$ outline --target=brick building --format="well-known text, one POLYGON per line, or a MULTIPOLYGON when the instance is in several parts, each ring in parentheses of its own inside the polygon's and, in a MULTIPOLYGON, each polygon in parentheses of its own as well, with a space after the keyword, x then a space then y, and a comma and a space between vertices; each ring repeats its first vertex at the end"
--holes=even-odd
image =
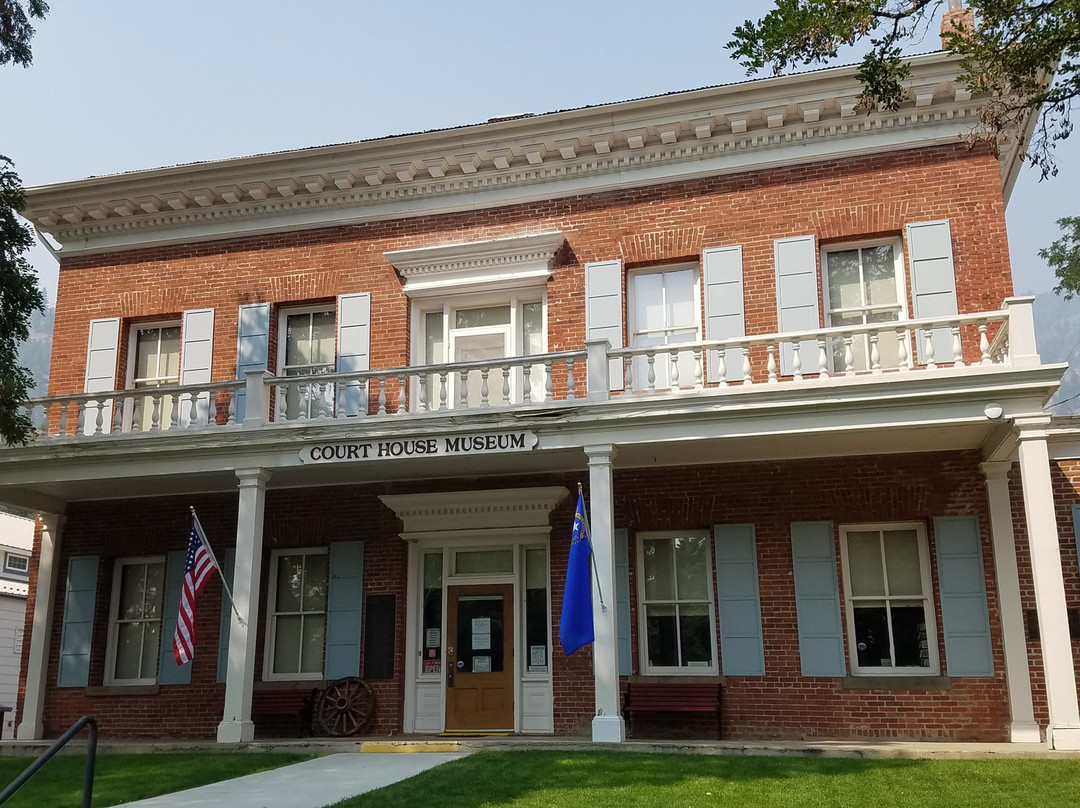
MULTIPOLYGON (((1040 363, 1029 298, 1013 298, 1003 210, 1020 162, 1015 141, 996 154, 963 145, 980 100, 955 82, 956 60, 934 53, 913 60, 908 98, 897 112, 858 113, 855 68, 842 68, 370 141, 81 180, 28 190, 28 217, 62 247, 49 397, 29 407, 40 432, 31 445, 0 451, 0 500, 41 513, 31 572, 19 738, 53 736, 87 712, 113 737, 177 736, 235 741, 299 728, 276 708, 318 690, 317 712, 347 723, 354 703, 373 709, 363 732, 419 734, 501 731, 625 737, 622 690, 649 683, 718 685, 725 738, 893 738, 1047 742, 1080 749, 1080 720, 1068 616, 1080 603, 1075 531, 1080 473, 1080 425, 1043 413, 1064 368, 1040 363), (557 638, 578 485, 592 520, 595 642, 567 658, 557 638), (199 595, 195 661, 177 667, 170 650, 193 506, 230 580, 233 607, 214 578, 199 595)), ((713 733, 712 715, 634 714, 634 734, 713 733)))

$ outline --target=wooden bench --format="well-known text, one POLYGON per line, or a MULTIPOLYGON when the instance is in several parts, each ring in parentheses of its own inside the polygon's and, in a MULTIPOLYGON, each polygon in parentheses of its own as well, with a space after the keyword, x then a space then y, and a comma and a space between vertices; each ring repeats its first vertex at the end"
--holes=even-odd
POLYGON ((313 704, 318 690, 293 689, 289 690, 253 690, 251 710, 252 717, 295 716, 299 722, 300 734, 311 733, 313 704))
POLYGON ((633 681, 627 684, 624 698, 623 711, 627 719, 627 732, 632 733, 632 717, 635 712, 700 712, 716 714, 718 741, 721 733, 721 685, 717 683, 695 683, 633 681))

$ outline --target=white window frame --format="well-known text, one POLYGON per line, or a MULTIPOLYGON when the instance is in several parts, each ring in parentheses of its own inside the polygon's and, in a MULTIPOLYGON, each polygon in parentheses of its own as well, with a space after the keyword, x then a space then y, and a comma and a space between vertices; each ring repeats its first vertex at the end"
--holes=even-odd
MULTIPOLYGON (((638 325, 635 321, 635 292, 637 279, 644 276, 689 270, 693 271, 694 281, 693 285, 694 307, 695 342, 703 340, 702 273, 700 262, 687 262, 674 264, 654 265, 632 269, 627 272, 626 287, 627 339, 630 347, 637 347, 638 325)), ((668 388, 671 382, 670 355, 656 346, 656 357, 654 365, 657 388, 668 388)), ((680 366, 679 389, 693 389, 695 381, 693 374, 687 374, 682 370, 691 359, 680 352, 680 366)), ((644 389, 647 383, 647 376, 643 371, 646 366, 645 358, 637 358, 635 362, 634 372, 635 388, 644 389)), ((684 326, 677 328, 673 326, 659 330, 665 331, 684 330, 684 326)), ((670 344, 665 336, 664 345, 670 344)))
POLYGON ((335 330, 335 348, 333 366, 329 372, 336 372, 337 347, 336 342, 336 332, 338 321, 338 312, 335 304, 330 303, 290 307, 279 308, 277 328, 277 375, 286 376, 287 320, 289 316, 308 314, 330 313, 334 316, 335 330))
MULTIPOLYGON (((902 238, 898 235, 893 237, 861 240, 823 245, 820 250, 819 262, 823 312, 822 316, 825 328, 837 327, 831 321, 833 307, 830 298, 830 287, 828 273, 828 254, 838 252, 882 246, 892 246, 894 255, 894 276, 898 301, 897 323, 902 323, 910 319, 909 313, 905 263, 902 238)), ((867 343, 864 348, 867 367, 862 369, 856 364, 856 372, 870 371, 870 349, 867 343)), ((907 341, 910 362, 910 332, 905 331, 903 338, 907 341)), ((830 367, 832 373, 843 373, 845 368, 830 367)), ((882 362, 882 368, 894 368, 891 363, 882 362)), ((828 356, 831 363, 833 355, 830 349, 828 356)), ((862 307, 864 322, 866 307, 862 307)))
POLYGON ((9 552, 5 552, 4 559, 4 572, 21 576, 28 576, 29 570, 30 557, 24 554, 9 552), (24 566, 13 565, 13 561, 21 562, 24 566))
MULTIPOLYGON (((267 592, 266 629, 262 674, 263 681, 286 681, 319 680, 324 679, 325 663, 325 638, 328 620, 329 590, 330 583, 329 562, 327 569, 327 606, 324 610, 324 635, 323 664, 318 672, 306 673, 274 673, 273 668, 276 637, 276 606, 278 562, 281 556, 314 555, 329 555, 329 547, 318 547, 294 548, 272 550, 268 567, 267 592)), ((307 612, 304 614, 313 614, 316 612, 307 612)))
MULTIPOLYGON (((929 549, 926 527, 922 522, 883 522, 885 523, 844 524, 839 527, 844 598, 844 606, 848 643, 849 668, 854 676, 940 676, 940 662, 938 654, 937 617, 931 573, 929 549), (848 555, 848 532, 890 531, 894 530, 914 530, 918 540, 921 582, 926 620, 926 636, 929 666, 925 667, 919 666, 859 667, 854 615, 855 602, 851 593, 851 577, 848 555)), ((865 596, 866 600, 913 601, 919 597, 908 595, 865 596)), ((890 627, 890 648, 892 645, 892 633, 890 627)))
MULTIPOLYGON (((665 530, 637 532, 636 540, 637 620, 638 624, 639 668, 644 675, 674 675, 687 676, 718 675, 716 598, 715 593, 715 575, 713 565, 713 539, 708 530, 665 530), (648 601, 646 600, 644 543, 648 540, 687 538, 689 537, 706 539, 705 565, 708 588, 708 607, 711 660, 709 665, 669 666, 653 666, 649 664, 647 614, 648 601)), ((677 605, 684 602, 677 599, 673 601, 659 601, 659 603, 673 603, 677 605)), ((685 603, 704 604, 701 600, 686 600, 685 603)))
POLYGON ((160 659, 162 643, 172 643, 172 638, 164 636, 163 630, 165 619, 164 611, 165 591, 167 584, 167 568, 165 556, 143 556, 139 557, 118 558, 114 562, 108 633, 106 665, 104 679, 104 684, 108 686, 135 686, 156 684, 158 671, 155 667, 154 677, 143 677, 132 679, 120 679, 115 676, 119 628, 119 605, 121 590, 122 571, 125 566, 160 564, 162 568, 162 582, 161 603, 159 607, 159 645, 157 658, 160 659))
MULTIPOLYGON (((125 389, 130 390, 150 391, 158 386, 167 387, 179 385, 183 358, 183 319, 164 319, 144 322, 130 322, 129 327, 125 389), (138 332, 146 330, 159 329, 177 327, 180 331, 180 351, 177 367, 177 381, 166 384, 136 388, 136 370, 138 363, 137 349, 138 345, 138 332)), ((158 427, 163 430, 170 428, 174 411, 179 419, 180 399, 170 394, 168 408, 163 397, 160 408, 158 427)), ((123 428, 126 433, 133 428, 134 408, 134 399, 128 399, 123 415, 123 428)), ((152 411, 152 402, 148 392, 143 397, 141 412, 143 420, 148 424, 152 411)))
MULTIPOLYGON (((506 358, 523 356, 524 336, 524 306, 537 303, 541 305, 541 353, 548 352, 548 302, 546 289, 539 287, 523 287, 519 289, 481 293, 464 293, 435 298, 422 298, 412 301, 412 365, 445 364, 452 362, 452 338, 461 334, 508 333, 508 347, 506 358), (457 310, 507 306, 510 316, 508 325, 479 327, 474 329, 458 329, 451 325, 457 310), (442 332, 443 355, 430 364, 427 360, 427 314, 442 312, 442 332)), ((460 380, 454 375, 448 379, 447 406, 452 409, 458 406, 460 380)), ((510 401, 517 402, 523 393, 522 373, 515 370, 510 379, 510 401)), ((428 381, 428 395, 434 409, 439 407, 438 375, 433 375, 428 381)), ((501 401, 501 375, 497 380, 493 374, 489 379, 489 401, 501 401)), ((534 371, 531 381, 531 393, 533 401, 542 401, 544 393, 539 375, 534 371)), ((411 395, 414 409, 419 402, 420 385, 416 385, 411 395)))

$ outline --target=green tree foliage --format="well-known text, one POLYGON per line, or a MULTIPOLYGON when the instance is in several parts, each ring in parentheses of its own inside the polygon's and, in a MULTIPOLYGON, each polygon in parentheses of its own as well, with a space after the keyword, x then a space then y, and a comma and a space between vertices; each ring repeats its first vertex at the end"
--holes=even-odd
MULTIPOLYGON (((15 216, 24 204, 21 182, 10 160, 0 154, 0 438, 9 445, 28 442, 31 425, 22 408, 33 380, 30 372, 18 362, 19 345, 29 336, 29 322, 32 312, 43 310, 44 298, 33 269, 23 255, 32 245, 34 239, 29 229, 15 216)), ((49 6, 41 0, 0 0, 0 66, 11 63, 29 67, 32 57, 29 42, 34 33, 30 18, 44 18, 49 6)))
MULTIPOLYGON (((978 114, 982 126, 968 134, 970 142, 983 141, 994 147, 1004 132, 1023 136, 1032 115, 1037 116, 1025 158, 1047 178, 1057 174, 1053 147, 1072 133, 1071 106, 1080 96, 1080 0, 968 0, 977 24, 961 22, 944 35, 946 49, 962 58, 958 81, 986 99, 978 114)), ((858 74, 864 88, 859 102, 864 110, 896 109, 905 97, 903 83, 911 72, 901 53, 904 45, 937 33, 928 29, 946 0, 776 0, 774 9, 758 22, 749 20, 737 28, 727 46, 750 73, 770 67, 775 75, 794 67, 824 64, 835 58, 842 47, 862 42, 870 44, 858 74)), ((1077 271, 1076 219, 1065 219, 1073 225, 1071 254, 1067 236, 1040 254, 1045 258, 1066 261, 1054 265, 1061 283, 1056 291, 1080 292, 1080 275, 1077 271)))
POLYGON ((1063 236, 1048 247, 1040 250, 1039 255, 1055 272, 1058 282, 1054 290, 1058 295, 1063 295, 1066 300, 1071 300, 1074 294, 1080 294, 1080 217, 1064 217, 1056 222, 1063 232, 1063 236))

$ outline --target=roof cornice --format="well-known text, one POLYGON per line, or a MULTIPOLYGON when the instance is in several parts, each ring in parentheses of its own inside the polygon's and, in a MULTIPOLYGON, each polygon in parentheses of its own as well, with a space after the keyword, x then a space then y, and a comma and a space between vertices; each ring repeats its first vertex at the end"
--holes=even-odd
POLYGON ((951 142, 978 125, 978 101, 954 82, 959 60, 945 53, 914 57, 906 102, 896 112, 857 113, 857 67, 850 66, 456 128, 338 145, 112 175, 27 189, 26 218, 60 244, 63 256, 334 226, 513 204, 835 158, 892 151, 951 142))

